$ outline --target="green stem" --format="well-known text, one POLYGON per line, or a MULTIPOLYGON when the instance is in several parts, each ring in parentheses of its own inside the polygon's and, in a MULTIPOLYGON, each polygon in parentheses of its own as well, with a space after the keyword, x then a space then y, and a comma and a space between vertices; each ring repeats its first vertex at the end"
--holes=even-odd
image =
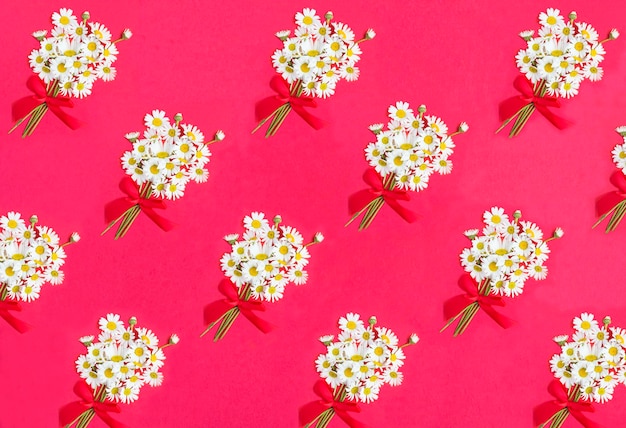
POLYGON ((360 222, 358 230, 360 231, 368 228, 371 224, 378 213, 384 204, 384 198, 382 197, 378 197, 367 205, 367 211, 360 222))
MULTIPOLYGON (((91 408, 82 413, 78 419, 77 418, 77 423, 76 428, 84 428, 88 426, 90 422, 95 418, 95 412, 93 408, 91 408)), ((94 398, 96 401, 103 402, 106 397, 106 390, 103 386, 99 386, 94 393, 94 398)), ((74 422, 67 425, 66 424, 66 428, 71 426, 74 422)))
POLYGON ((76 427, 77 428, 83 428, 87 427, 90 422, 92 421, 95 416, 95 412, 93 409, 89 409, 82 414, 78 420, 76 427))
POLYGON ((233 324, 240 312, 239 307, 234 307, 226 313, 219 326, 214 337, 215 342, 223 339, 233 324))
MULTIPOLYGON (((133 223, 141 212, 141 209, 139 205, 134 205, 128 209, 119 217, 110 223, 101 234, 101 236, 110 230, 117 222, 121 220, 121 222, 115 235, 115 239, 123 238, 128 231, 133 223)), ((144 183, 140 188, 140 198, 145 199, 149 199, 152 194, 152 188, 150 183, 144 183)))
POLYGON ((457 336, 463 334, 471 322, 478 311, 480 307, 478 303, 475 302, 470 305, 464 309, 460 320, 455 329, 453 336, 457 336))
POLYGON ((48 110, 48 106, 44 103, 37 107, 34 112, 32 116, 30 117, 22 135, 23 138, 30 136, 34 131, 41 121, 43 117, 48 110))
MULTIPOLYGON (((220 322, 219 326, 214 337, 214 342, 223 339, 240 313, 239 307, 235 306, 229 310, 217 320, 210 324, 201 336, 203 336, 215 325, 220 322)), ((246 283, 239 289, 238 296, 240 300, 246 301, 250 299, 251 295, 251 288, 250 284, 246 283)))
MULTIPOLYGON (((48 105, 44 102, 36 107, 28 114, 23 118, 17 121, 15 125, 10 129, 9 134, 18 127, 22 122, 28 118, 28 121, 22 134, 22 138, 32 135, 32 134, 41 121, 43 117, 48 110, 48 105)), ((48 84, 47 91, 47 96, 55 97, 58 95, 60 88, 58 81, 56 80, 48 84)))
MULTIPOLYGON (((362 219, 359 226, 359 231, 363 230, 369 227, 385 202, 383 197, 379 196, 370 202, 362 209, 353 215, 351 219, 346 223, 346 227, 349 225, 364 212, 366 212, 362 219)), ((393 190, 396 184, 396 179, 395 174, 389 173, 383 179, 383 185, 386 190, 393 190)))
MULTIPOLYGON (((460 319, 455 329, 453 336, 457 336, 463 334, 480 308, 479 302, 473 302, 464 308, 460 313, 449 319, 440 332, 442 332, 458 319, 460 319)), ((478 286, 478 291, 481 295, 488 296, 491 292, 491 284, 490 280, 482 280, 478 286)))
POLYGON ((609 221, 605 230, 605 233, 610 233, 608 232, 614 231, 619 224, 626 213, 626 201, 621 201, 623 202, 618 203, 614 209, 614 211, 609 221))
MULTIPOLYGON (((558 428, 562 427, 562 426, 569 415, 569 411, 568 408, 564 408, 555 413, 552 417, 537 427, 542 428, 546 427, 553 428, 558 428)), ((575 385, 569 388, 568 393, 568 397, 569 401, 577 402, 580 398, 580 392, 581 390, 580 385, 575 385)))
MULTIPOLYGON (((267 121, 272 119, 264 137, 268 138, 276 134, 276 133, 284 121, 286 117, 292 109, 291 104, 288 102, 279 107, 267 117, 261 120, 257 126, 253 129, 252 133, 254 133, 264 125, 267 121)), ((297 80, 290 85, 290 95, 293 97, 299 97, 302 93, 303 88, 301 80, 297 80)))
MULTIPOLYGON (((516 119, 509 134, 509 138, 515 137, 520 133, 532 114, 536 110, 534 103, 531 102, 520 109, 512 116, 504 121, 500 127, 496 131, 496 133, 500 132, 505 127, 514 119, 516 119)), ((535 96, 542 97, 544 96, 547 90, 546 82, 542 80, 535 84, 533 91, 535 96)))
MULTIPOLYGON (((315 425, 315 428, 326 428, 329 424, 333 417, 335 413, 333 408, 330 408, 321 413, 317 422, 315 425)), ((310 426, 312 425, 307 425, 310 426)))

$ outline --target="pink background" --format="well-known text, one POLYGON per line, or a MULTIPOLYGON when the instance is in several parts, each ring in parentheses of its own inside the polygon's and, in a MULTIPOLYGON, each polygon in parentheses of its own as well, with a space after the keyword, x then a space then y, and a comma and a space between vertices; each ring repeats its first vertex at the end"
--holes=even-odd
MULTIPOLYGON (((403 338, 416 331, 421 342, 408 350, 402 386, 384 387, 378 401, 364 406, 358 418, 374 427, 530 427, 533 407, 548 400, 549 359, 558 349, 551 337, 571 331, 571 319, 583 311, 612 316, 617 325, 626 326, 622 257, 626 248, 626 223, 610 236, 593 229, 595 197, 610 190, 611 148, 622 141, 613 128, 626 124, 626 46, 622 38, 606 45, 605 76, 599 83, 585 82, 578 95, 557 112, 577 123, 561 132, 535 113, 519 138, 510 141, 504 133, 496 135, 498 102, 515 94, 512 83, 517 74, 513 56, 524 45, 517 32, 537 28, 537 14, 549 6, 576 12, 603 36, 614 26, 625 34, 626 3, 577 1, 427 1, 409 2, 191 1, 11 1, 0 7, 4 45, 0 61, 0 98, 4 100, 3 129, 10 129, 10 102, 27 95, 28 53, 37 45, 30 32, 50 28, 50 14, 62 6, 87 11, 115 34, 129 26, 135 37, 119 46, 118 75, 113 83, 97 82, 92 97, 77 101, 72 113, 88 124, 73 132, 49 113, 30 139, 0 133, 0 212, 18 211, 27 217, 34 214, 64 237, 77 230, 83 240, 67 249, 64 285, 44 287, 41 299, 27 306, 20 316, 37 328, 22 336, 0 320, 0 428, 55 427, 59 407, 76 399, 74 360, 84 350, 77 338, 97 332, 97 318, 111 312, 136 317, 163 340, 176 331, 182 342, 168 351, 163 386, 143 389, 137 402, 124 406, 118 419, 131 426, 172 427, 296 427, 298 408, 316 398, 311 389, 317 378, 313 361, 324 349, 317 337, 336 332, 336 320, 347 312, 373 315, 403 338), (481 226, 482 211, 495 205, 520 210, 547 233, 561 225, 566 237, 552 244, 548 278, 541 282, 529 280, 523 295, 509 303, 503 312, 520 323, 505 331, 480 312, 464 336, 453 338, 451 329, 441 334, 443 301, 459 293, 456 282, 463 271, 457 257, 467 243, 462 231, 481 226), (315 7, 321 15, 328 9, 359 34, 372 26, 379 36, 362 46, 361 77, 355 83, 340 82, 335 96, 321 103, 315 114, 331 122, 317 133, 292 113, 274 138, 266 141, 260 132, 252 136, 254 103, 271 94, 268 83, 273 74, 269 56, 280 45, 273 32, 294 27, 293 16, 304 7, 315 7), (221 297, 219 257, 230 248, 221 238, 227 233, 241 233, 243 216, 253 211, 278 214, 308 237, 321 230, 328 239, 312 249, 308 285, 287 288, 284 300, 270 306, 264 317, 280 327, 266 336, 241 317, 221 343, 203 337, 203 306, 221 297), (124 239, 114 242, 112 232, 102 237, 104 204, 120 196, 117 185, 123 174, 118 158, 130 147, 123 134, 142 128, 143 115, 158 107, 171 116, 178 112, 209 135, 222 128, 228 137, 213 147, 209 182, 189 185, 184 198, 169 205, 165 215, 180 226, 166 234, 142 215, 124 239), (423 215, 419 222, 410 225, 385 206, 369 230, 358 232, 356 225, 346 228, 348 196, 364 187, 361 177, 366 167, 363 150, 372 137, 366 126, 386 120, 386 107, 399 100, 424 105, 451 127, 467 120, 470 132, 457 137, 451 176, 434 176, 427 190, 413 195, 409 207, 423 215)), ((609 427, 622 426, 626 388, 619 386, 612 402, 598 406, 593 419, 609 427)), ((570 418, 565 426, 580 426, 570 418)), ((330 426, 346 426, 337 419, 330 426)))

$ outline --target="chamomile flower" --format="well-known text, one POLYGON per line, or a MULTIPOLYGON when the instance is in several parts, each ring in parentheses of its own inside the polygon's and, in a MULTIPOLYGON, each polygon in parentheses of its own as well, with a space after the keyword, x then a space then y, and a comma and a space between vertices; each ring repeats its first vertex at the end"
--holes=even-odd
POLYGON ((241 241, 238 234, 227 235, 226 240, 232 247, 231 252, 223 255, 220 261, 222 270, 238 288, 245 286, 249 287, 252 299, 273 302, 282 298, 287 284, 292 283, 299 285, 307 282, 308 274, 304 269, 310 259, 309 246, 323 240, 316 236, 309 244, 304 245, 302 236, 299 231, 292 227, 281 224, 282 220, 281 216, 275 216, 271 224, 265 214, 261 212, 253 212, 242 219, 245 229, 241 241))
POLYGON ((125 152, 122 158, 122 166, 126 172, 139 186, 150 185, 152 196, 174 200, 183 197, 188 181, 206 182, 209 174, 205 166, 209 161, 211 154, 207 145, 224 138, 223 132, 216 133, 214 140, 205 143, 203 134, 197 127, 190 124, 181 123, 182 115, 176 115, 173 122, 169 119, 164 111, 156 109, 144 116, 146 128, 141 139, 141 133, 135 132, 126 134, 126 138, 134 145, 132 151, 125 152))
POLYGON ((583 313, 578 317, 573 318, 573 326, 575 331, 570 342, 567 342, 567 336, 559 336, 557 342, 561 348, 560 354, 555 354, 550 361, 551 370, 560 381, 568 388, 578 384, 581 388, 582 398, 587 401, 594 401, 600 403, 607 401, 611 398, 615 387, 618 383, 626 365, 624 345, 617 340, 616 332, 620 333, 621 329, 609 326, 611 322, 610 318, 605 318, 603 326, 599 327, 594 315, 589 313, 583 313))
POLYGON ((67 242, 61 244, 58 234, 50 227, 39 225, 37 216, 32 216, 27 224, 18 212, 10 212, 0 218, 0 293, 7 292, 7 300, 30 302, 40 298, 42 286, 46 283, 53 285, 61 284, 65 278, 61 268, 65 262, 66 254, 63 247, 78 240, 72 234, 67 242))
POLYGON ((402 383, 403 375, 399 369, 402 365, 404 360, 403 347, 417 342, 417 336, 402 346, 398 346, 397 336, 388 328, 376 326, 377 321, 375 317, 369 318, 369 325, 365 328, 359 314, 353 313, 348 313, 338 321, 340 333, 336 341, 332 342, 334 336, 325 336, 322 342, 326 347, 326 352, 319 355, 315 362, 316 368, 321 377, 332 387, 345 385, 349 399, 366 403, 377 399, 380 389, 385 383, 396 386, 402 383))
POLYGON ((309 28, 313 28, 316 26, 321 24, 320 17, 316 15, 316 9, 304 8, 302 12, 296 13, 295 17, 295 21, 298 26, 309 28))
MULTIPOLYGON (((534 223, 522 220, 520 211, 513 213, 512 220, 502 207, 493 207, 483 213, 484 228, 480 237, 478 229, 470 230, 465 233, 472 243, 471 248, 464 249, 460 255, 461 266, 482 286, 486 284, 491 293, 502 296, 515 297, 523 292, 525 282, 529 277, 538 280, 545 279, 549 270, 544 264, 548 258, 550 250, 546 242, 542 240, 543 233, 534 223)), ((563 234, 555 232, 551 239, 557 238, 563 234)))
POLYGON ((51 19, 54 26, 64 28, 64 29, 73 27, 73 26, 77 25, 77 18, 73 14, 73 10, 65 8, 61 8, 58 12, 53 12, 51 19))
MULTIPOLYGON (((303 84, 303 90, 306 94, 317 97, 324 98, 334 95, 336 81, 342 78, 351 81, 358 80, 359 70, 355 65, 360 60, 361 50, 359 44, 369 37, 356 41, 352 29, 343 23, 331 22, 332 14, 330 19, 324 20, 317 14, 315 9, 305 8, 300 12, 295 13, 295 22, 297 26, 294 32, 294 36, 290 37, 291 31, 279 31, 276 35, 283 43, 283 48, 275 51, 272 57, 272 63, 276 70, 290 84, 299 81, 303 84)), ((374 35, 372 29, 370 38, 374 35)))
POLYGON ((344 317, 339 318, 339 328, 343 331, 354 332, 358 331, 364 327, 363 321, 360 318, 359 314, 353 313, 349 313, 344 317))
POLYGON ((450 157, 455 146, 451 136, 464 131, 460 130, 448 136, 448 127, 440 118, 431 115, 423 116, 426 106, 420 106, 417 110, 417 115, 407 102, 399 101, 388 107, 389 122, 385 131, 382 124, 371 125, 370 129, 376 137, 376 141, 368 144, 365 149, 365 156, 370 165, 382 178, 393 173, 393 181, 388 184, 401 190, 421 191, 428 186, 430 175, 434 172, 442 174, 447 174, 451 172, 453 165, 450 157))
POLYGON ((520 34, 527 42, 527 48, 519 51, 516 57, 516 63, 520 71, 534 84, 543 81, 546 85, 547 93, 554 96, 569 98, 577 95, 580 83, 584 78, 594 81, 602 79, 602 70, 598 65, 604 58, 604 48, 602 44, 607 40, 598 43, 598 34, 594 27, 586 23, 580 22, 575 22, 576 14, 571 13, 567 22, 558 9, 550 8, 540 13, 538 19, 541 26, 536 37, 529 31, 520 34))
MULTIPOLYGON (((87 347, 86 354, 79 356, 76 362, 77 373, 96 391, 99 387, 104 387, 110 400, 120 402, 132 402, 138 398, 141 387, 147 384, 151 386, 158 386, 163 382, 163 377, 159 370, 162 366, 165 357, 156 337, 151 331, 145 328, 136 328, 136 319, 132 317, 127 328, 117 314, 109 314, 99 320, 100 332, 97 343, 93 343, 93 335, 85 343, 87 347), (113 331, 113 324, 117 325, 117 330, 113 331)), ((175 341, 170 340, 166 346, 174 345, 175 341)))
POLYGON ((402 122, 408 121, 412 121, 414 117, 413 115, 413 111, 406 102, 399 101, 394 105, 396 106, 392 105, 388 108, 389 118, 393 120, 393 119, 398 120, 402 122))

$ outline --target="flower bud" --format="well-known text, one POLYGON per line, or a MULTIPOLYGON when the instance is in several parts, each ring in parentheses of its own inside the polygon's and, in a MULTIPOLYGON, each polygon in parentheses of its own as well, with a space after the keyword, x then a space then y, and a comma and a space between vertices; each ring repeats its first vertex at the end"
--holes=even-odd
POLYGON ((378 135, 382 130, 384 126, 385 125, 378 123, 380 124, 374 124, 369 126, 369 130, 373 132, 376 135, 378 135))
POLYGON ((133 143, 138 139, 140 135, 139 132, 133 132, 125 134, 125 138, 131 142, 132 143, 133 143))
POLYGON ((318 339, 326 346, 327 346, 333 342, 334 336, 332 335, 324 335, 326 336, 322 336, 318 339))
POLYGON ((620 126, 615 129, 621 136, 626 137, 626 126, 620 126))
POLYGON ((236 243, 239 236, 238 234, 229 234, 224 237, 224 240, 230 244, 231 245, 232 245, 236 243))
POLYGON ((90 18, 90 13, 88 11, 84 11, 81 16, 81 18, 85 21, 89 20, 90 18))
POLYGON ((527 41, 531 40, 534 34, 534 30, 526 30, 521 32, 520 31, 519 36, 522 38, 526 41, 527 41))
POLYGON ((45 30, 40 30, 32 33, 32 36, 38 40, 38 41, 42 41, 45 37, 47 33, 47 31, 45 30))
POLYGON ((476 229, 465 230, 464 234, 467 238, 471 240, 475 239, 479 232, 479 231, 480 230, 476 229))
POLYGON ((289 38, 290 34, 290 30, 282 30, 275 33, 276 37, 278 37, 281 41, 285 41, 289 38))
POLYGON ((90 346, 92 343, 94 339, 94 336, 90 335, 91 336, 84 336, 79 339, 79 340, 82 344, 86 346, 90 346))

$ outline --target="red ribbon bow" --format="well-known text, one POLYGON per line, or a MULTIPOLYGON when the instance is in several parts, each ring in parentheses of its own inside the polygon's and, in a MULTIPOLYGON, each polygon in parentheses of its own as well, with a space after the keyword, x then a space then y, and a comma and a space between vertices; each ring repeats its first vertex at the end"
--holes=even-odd
POLYGON ((371 188, 362 190, 350 196, 348 201, 350 216, 359 212, 375 199, 382 196, 385 202, 407 222, 412 223, 416 221, 419 217, 417 214, 401 206, 399 200, 410 201, 410 195, 405 191, 394 188, 393 190, 384 189, 383 180, 380 176, 373 168, 366 170, 362 178, 371 188))
POLYGON ((553 379, 548 387, 548 392, 556 399, 551 401, 543 403, 533 409, 533 417, 534 425, 538 426, 544 423, 560 410, 567 408, 570 414, 586 428, 603 428, 603 426, 587 418, 582 412, 594 412, 595 410, 592 405, 588 402, 571 401, 568 396, 568 392, 564 385, 556 379, 553 379))
POLYGON ((325 122, 305 110, 305 107, 315 108, 318 105, 313 97, 304 95, 296 96, 291 95, 289 84, 279 76, 275 75, 270 82, 270 87, 278 94, 266 98, 256 103, 255 111, 256 117, 258 121, 269 117, 277 109, 288 102, 294 111, 300 116, 312 127, 317 130, 321 129, 325 126, 325 122))
POLYGON ((299 409, 299 418, 300 426, 303 426, 317 418, 321 413, 330 408, 333 408, 338 417, 342 419, 351 428, 365 428, 368 426, 353 418, 348 412, 360 412, 361 410, 355 402, 336 401, 332 389, 324 380, 320 379, 315 384, 313 389, 316 395, 322 399, 306 404, 299 409))
POLYGON ((485 296, 478 292, 478 285, 469 274, 465 274, 460 277, 458 283, 459 287, 466 293, 454 297, 448 300, 444 303, 444 316, 446 320, 453 318, 469 305, 475 302, 479 304, 481 309, 503 328, 508 328, 515 324, 515 321, 495 311, 494 306, 505 307, 505 302, 501 297, 492 295, 485 296))
POLYGON ((16 330, 21 333, 25 333, 26 331, 30 330, 31 326, 23 321, 17 319, 14 315, 9 312, 10 311, 20 312, 22 309, 21 305, 17 302, 13 301, 0 300, 0 318, 2 318, 10 325, 16 330))
POLYGON ((562 130, 571 125, 571 122, 556 115, 548 107, 560 108, 560 103, 556 96, 545 95, 542 97, 534 94, 533 84, 524 76, 518 75, 514 82, 514 87, 522 94, 507 99, 500 103, 499 110, 500 120, 504 121, 512 117, 522 108, 530 103, 534 104, 537 111, 549 120, 553 125, 562 130))
POLYGON ((88 384, 83 380, 76 383, 73 389, 75 393, 81 400, 66 405, 61 408, 59 412, 59 423, 61 427, 70 424, 82 415, 86 410, 93 409, 96 415, 107 425, 111 428, 127 428, 127 425, 113 419, 108 412, 120 413, 122 411, 117 404, 112 402, 101 402, 94 399, 92 391, 88 384))
POLYGON ((141 197, 137 184, 129 177, 126 176, 120 182, 119 187, 127 196, 115 200, 108 203, 105 207, 105 220, 108 224, 114 221, 124 214, 128 209, 138 204, 140 209, 155 223, 164 231, 169 231, 176 227, 174 223, 160 216, 154 209, 166 209, 165 203, 162 199, 146 198, 141 197))
POLYGON ((14 122, 26 117, 34 109, 38 106, 44 103, 48 106, 49 110, 59 118, 64 123, 73 130, 77 129, 82 125, 81 121, 71 116, 61 109, 62 107, 73 108, 73 101, 67 96, 60 95, 54 96, 48 95, 45 83, 36 76, 31 75, 26 84, 28 88, 32 91, 34 95, 28 96, 15 101, 12 105, 12 115, 14 122))
POLYGON ((602 215, 608 212, 620 202, 626 199, 626 178, 621 171, 614 171, 610 178, 610 182, 617 188, 617 190, 601 195, 596 202, 596 211, 598 215, 602 215))
POLYGON ((223 279, 218 285, 218 291, 227 298, 216 301, 206 306, 204 314, 206 324, 210 324, 216 321, 229 310, 237 306, 240 312, 244 316, 261 331, 266 334, 276 328, 270 323, 258 317, 253 311, 265 312, 265 307, 262 302, 253 300, 240 300, 236 286, 229 279, 223 279))

